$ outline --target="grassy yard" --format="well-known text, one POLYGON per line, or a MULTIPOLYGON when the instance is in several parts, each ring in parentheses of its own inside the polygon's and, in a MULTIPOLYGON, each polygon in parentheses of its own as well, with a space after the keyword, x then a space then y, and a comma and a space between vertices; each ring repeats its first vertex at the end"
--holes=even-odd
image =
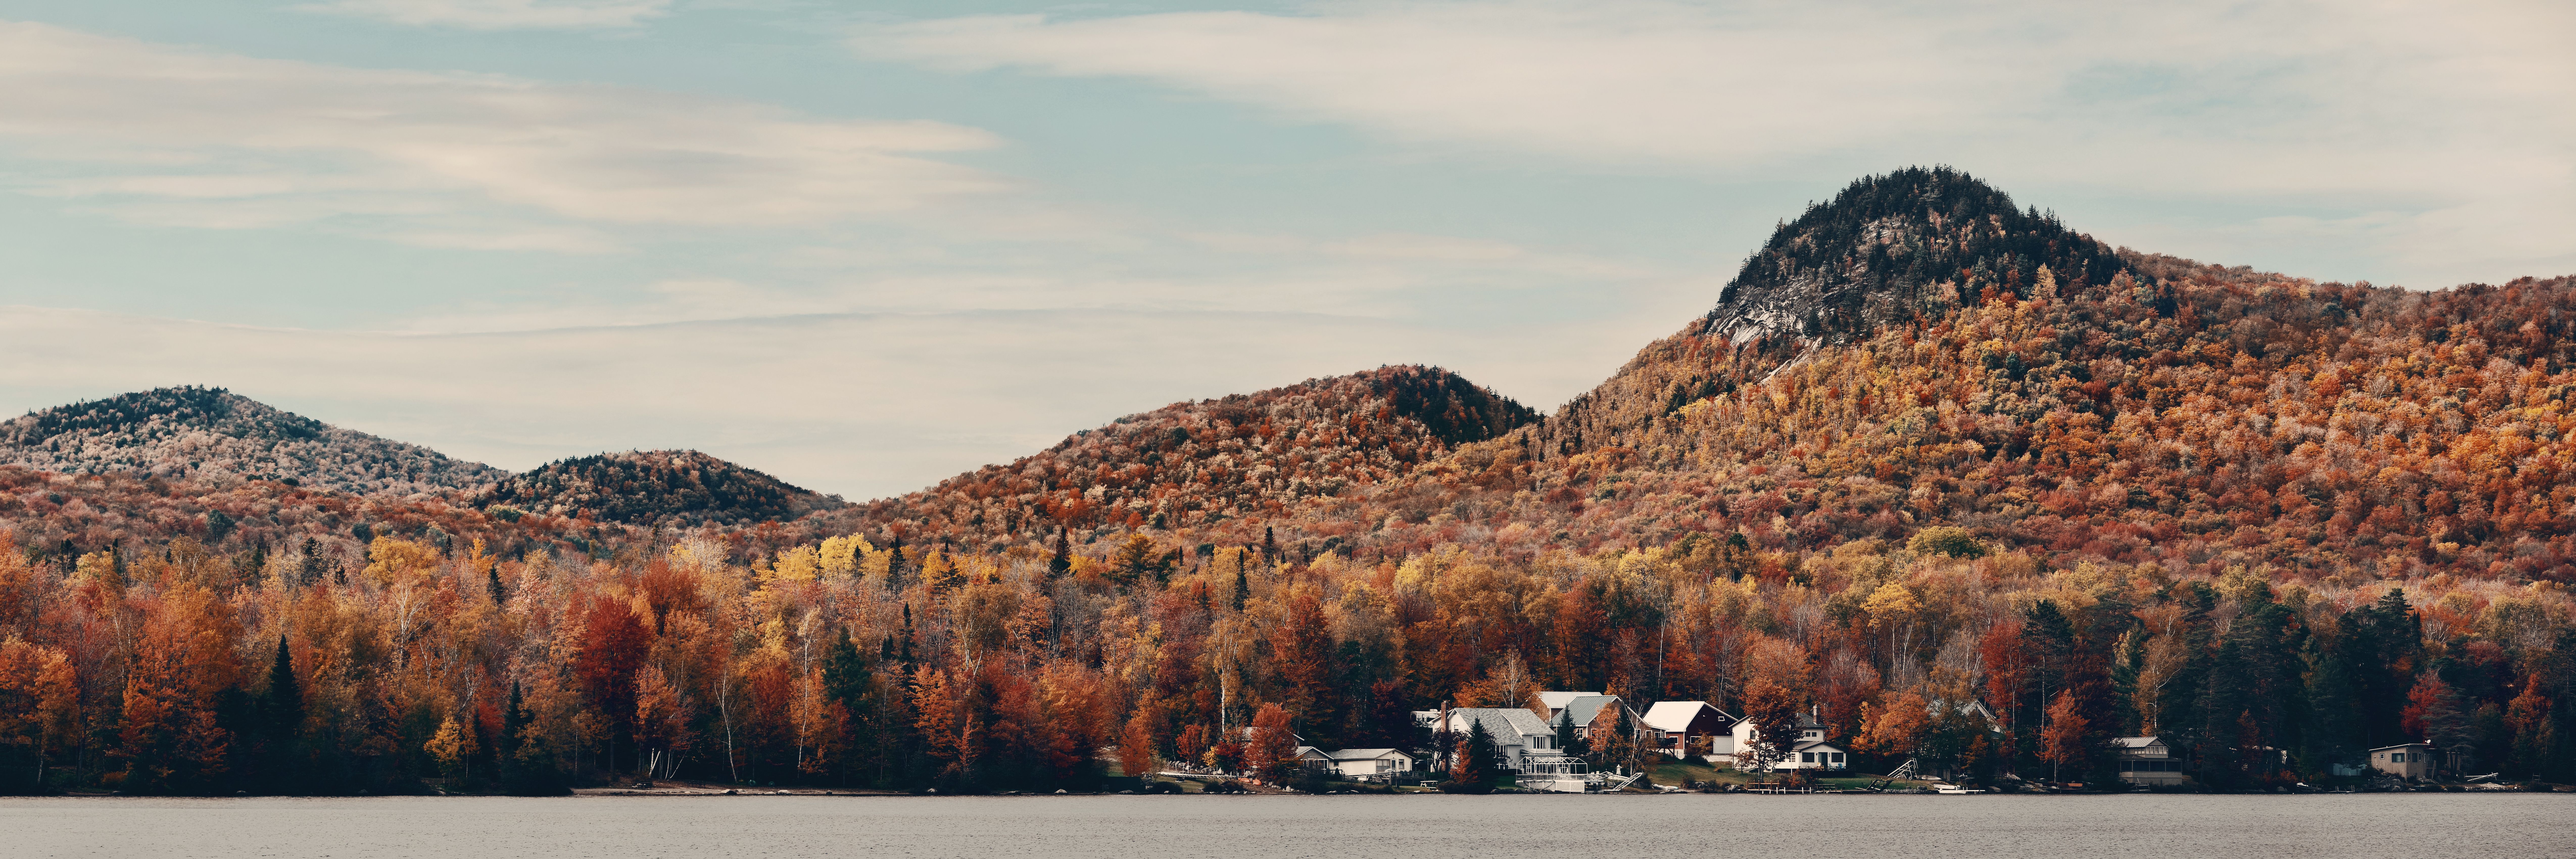
MULTIPOLYGON (((1774 781, 1776 777, 1756 778, 1755 774, 1715 766, 1699 760, 1679 760, 1664 758, 1651 771, 1652 780, 1658 785, 1681 786, 1691 781, 1721 784, 1745 784, 1760 781, 1774 781)), ((1879 775, 1852 773, 1820 778, 1816 785, 1821 789, 1858 789, 1868 787, 1878 779, 1879 775)), ((1889 784, 1890 789, 1929 786, 1932 782, 1925 780, 1906 780, 1889 784)))

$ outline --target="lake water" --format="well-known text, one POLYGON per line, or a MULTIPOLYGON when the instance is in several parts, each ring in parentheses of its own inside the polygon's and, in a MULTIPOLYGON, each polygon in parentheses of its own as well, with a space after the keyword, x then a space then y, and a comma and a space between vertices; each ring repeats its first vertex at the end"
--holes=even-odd
POLYGON ((2576 858, 2576 794, 2369 794, 2325 796, 1614 796, 1141 796, 946 798, 926 797, 678 797, 247 799, 180 800, 77 798, 0 798, 0 857, 546 857, 730 859, 734 857, 1182 857, 1484 859, 1595 857, 1650 859, 1740 855, 1794 857, 2301 857, 2309 859, 2376 857, 2576 858))

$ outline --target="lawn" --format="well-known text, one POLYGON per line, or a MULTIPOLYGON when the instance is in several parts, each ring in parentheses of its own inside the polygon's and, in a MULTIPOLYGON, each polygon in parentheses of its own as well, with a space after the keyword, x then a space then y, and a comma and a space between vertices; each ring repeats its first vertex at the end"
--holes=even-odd
MULTIPOLYGON (((1738 784, 1776 780, 1776 778, 1756 778, 1754 774, 1727 768, 1722 768, 1697 760, 1679 760, 1664 758, 1650 772, 1656 785, 1681 786, 1691 781, 1725 784, 1738 784)), ((1849 790, 1867 788, 1881 776, 1871 774, 1847 774, 1817 779, 1819 789, 1849 790)), ((1923 787, 1932 783, 1925 780, 1907 780, 1893 783, 1889 788, 1923 787)))

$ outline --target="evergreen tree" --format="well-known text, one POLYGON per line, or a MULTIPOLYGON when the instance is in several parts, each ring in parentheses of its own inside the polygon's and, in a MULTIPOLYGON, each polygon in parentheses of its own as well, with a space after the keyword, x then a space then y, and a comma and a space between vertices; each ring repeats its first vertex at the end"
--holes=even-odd
POLYGON ((1471 725, 1466 737, 1460 744, 1447 781, 1442 786, 1441 791, 1451 793, 1484 794, 1493 791, 1500 774, 1497 768, 1498 747, 1492 735, 1479 720, 1470 720, 1471 725))
POLYGON ((514 681, 508 706, 503 715, 503 729, 495 744, 503 770, 503 791, 516 796, 552 796, 569 794, 570 790, 560 761, 549 748, 528 743, 527 731, 536 719, 526 705, 519 685, 514 681))
POLYGON ((321 580, 327 571, 317 539, 308 536, 301 545, 297 579, 292 584, 298 587, 307 587, 321 580))
POLYGON ((2305 660, 2309 666, 2306 688, 2308 718, 2300 743, 2301 769, 2313 777, 2327 776, 2335 765, 2358 767, 2365 749, 2352 655, 2348 651, 2352 643, 2350 635, 2339 633, 2331 637, 2321 636, 2309 640, 2305 660))
POLYGON ((494 605, 499 606, 506 605, 507 593, 504 585, 497 571, 497 564, 487 570, 487 592, 494 605))
POLYGON ((2424 739, 2404 731, 2402 715, 2422 650, 2421 622, 2400 589, 2393 588, 2373 605, 2347 613, 2348 624, 2367 631, 2356 643, 2360 700, 2368 748, 2424 739))
MULTIPOLYGON (((868 757, 873 748, 869 729, 874 720, 870 700, 874 685, 869 668, 847 630, 841 635, 834 637, 827 650, 822 679, 824 696, 847 714, 845 745, 852 753, 847 758, 857 759, 868 757)), ((844 766, 844 778, 854 774, 853 768, 844 766)))
POLYGON ((302 777, 301 731, 305 718, 304 696, 292 666, 291 652, 285 636, 280 634, 266 684, 256 703, 257 718, 261 728, 259 765, 266 789, 275 792, 292 792, 304 787, 296 782, 302 777))
POLYGON ((1069 572, 1072 566, 1069 542, 1069 527, 1060 527, 1049 563, 1049 574, 1051 578, 1061 577, 1069 572))

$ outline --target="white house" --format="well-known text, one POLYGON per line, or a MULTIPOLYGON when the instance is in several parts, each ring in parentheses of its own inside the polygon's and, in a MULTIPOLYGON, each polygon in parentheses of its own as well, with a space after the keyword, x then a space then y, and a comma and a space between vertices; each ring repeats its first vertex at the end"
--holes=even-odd
POLYGON ((1540 691, 1538 695, 1543 711, 1538 714, 1543 720, 1553 723, 1560 712, 1576 699, 1590 697, 1608 697, 1605 692, 1593 691, 1540 691))
POLYGON ((1473 725, 1481 724, 1493 739, 1497 750, 1498 765, 1506 770, 1521 771, 1532 757, 1558 758, 1563 756, 1557 745, 1554 731, 1531 710, 1519 707, 1502 708, 1458 708, 1449 710, 1448 722, 1440 728, 1452 733, 1457 742, 1463 742, 1473 725))
MULTIPOLYGON (((1773 765, 1773 769, 1841 770, 1849 767, 1849 751, 1825 741, 1822 723, 1811 712, 1799 713, 1797 720, 1798 737, 1786 747, 1786 758, 1773 765)), ((1724 760, 1734 762, 1737 753, 1751 745, 1761 735, 1749 719, 1736 721, 1731 731, 1732 748, 1724 760)))
POLYGON ((1327 752, 1309 746, 1299 748, 1300 756, 1308 769, 1331 774, 1347 780, 1382 781, 1411 770, 1416 766, 1414 757, 1400 750, 1389 748, 1365 749, 1346 749, 1327 752))
POLYGON ((2176 785, 2186 781, 2181 758, 2157 736, 2115 737, 2110 743, 2118 759, 2119 778, 2128 783, 2150 785, 2176 785))

